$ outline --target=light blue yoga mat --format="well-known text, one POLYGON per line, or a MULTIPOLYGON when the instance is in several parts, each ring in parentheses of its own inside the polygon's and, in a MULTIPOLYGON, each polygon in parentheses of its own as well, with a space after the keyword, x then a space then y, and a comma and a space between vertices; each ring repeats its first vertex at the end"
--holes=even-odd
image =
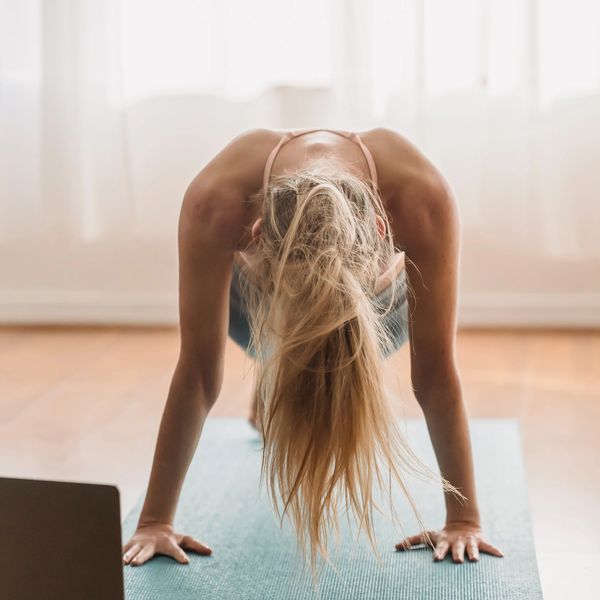
MULTIPOLYGON (((431 551, 425 548, 399 552, 393 548, 404 537, 401 531, 395 531, 389 520, 389 505, 375 489, 375 497, 384 514, 373 512, 377 544, 383 560, 383 569, 377 562, 363 531, 356 543, 356 524, 349 528, 345 514, 340 520, 342 539, 340 550, 336 552, 332 535, 330 544, 331 559, 338 573, 325 563, 316 592, 308 578, 300 578, 295 538, 287 517, 281 530, 263 484, 259 494, 260 452, 261 444, 258 433, 243 419, 223 419, 209 418, 205 424, 198 448, 184 484, 175 521, 176 530, 196 537, 214 549, 208 558, 189 551, 190 563, 184 566, 165 556, 157 556, 140 567, 124 566, 126 600, 227 600, 231 599, 332 600, 442 600, 536 600, 542 598, 533 544, 518 423, 512 420, 475 420, 470 422, 480 507, 484 529, 489 541, 504 551, 506 557, 498 558, 482 553, 478 562, 453 563, 448 556, 444 562, 433 562, 431 551)), ((427 527, 433 529, 442 527, 445 513, 440 487, 411 480, 410 485, 427 527)), ((412 420, 401 425, 414 449, 422 460, 434 468, 436 464, 425 422, 412 420)), ((399 492, 393 501, 400 519, 407 524, 409 534, 418 532, 417 523, 399 492)), ((142 504, 141 497, 123 523, 123 541, 128 540, 135 528, 142 504)))

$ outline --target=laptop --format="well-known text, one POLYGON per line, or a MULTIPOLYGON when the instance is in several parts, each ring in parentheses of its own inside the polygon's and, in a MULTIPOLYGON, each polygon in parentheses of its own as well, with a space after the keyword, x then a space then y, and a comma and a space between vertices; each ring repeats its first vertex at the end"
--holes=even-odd
POLYGON ((124 600, 119 488, 112 485, 0 477, 0 597, 5 600, 124 600))

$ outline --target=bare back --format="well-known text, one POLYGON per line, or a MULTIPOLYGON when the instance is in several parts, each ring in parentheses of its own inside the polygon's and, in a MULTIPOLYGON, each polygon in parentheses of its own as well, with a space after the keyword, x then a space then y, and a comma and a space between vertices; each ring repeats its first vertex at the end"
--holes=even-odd
MULTIPOLYGON (((180 220, 179 252, 180 256, 180 321, 182 340, 182 360, 194 364, 201 360, 206 385, 213 391, 221 388, 224 346, 227 338, 227 306, 233 266, 237 254, 251 243, 251 227, 259 216, 260 207, 251 201, 251 196, 262 188, 265 164, 273 149, 287 132, 264 129, 255 129, 241 134, 229 142, 198 174, 190 184, 185 194, 180 220)), ((432 195, 428 190, 440 188, 440 174, 422 153, 400 134, 385 128, 375 128, 358 134, 371 153, 377 169, 379 193, 390 223, 395 244, 403 248, 414 248, 416 256, 433 243, 435 236, 430 223, 432 210, 438 212, 434 205, 439 194, 432 195)), ((369 167, 356 143, 330 132, 318 131, 292 140, 282 147, 272 166, 273 175, 298 168, 307 160, 332 153, 365 179, 369 174, 369 167)))
MULTIPOLYGON (((216 188, 222 187, 228 196, 219 200, 231 229, 224 244, 239 251, 249 244, 251 224, 259 217, 260 207, 249 202, 249 198, 262 188, 265 165, 271 152, 287 131, 258 129, 246 132, 236 137, 216 156, 211 160, 197 176, 213 183, 216 188)), ((422 153, 407 140, 400 144, 398 134, 392 132, 395 139, 391 141, 390 131, 382 127, 357 133, 373 157, 377 169, 379 189, 382 202, 391 220, 395 243, 402 247, 405 232, 402 226, 407 220, 407 213, 410 209, 406 202, 407 194, 414 185, 427 177, 433 167, 422 153), (394 218, 400 213, 403 217, 402 222, 394 218)), ((350 171, 367 180, 370 176, 369 167, 358 145, 349 139, 321 130, 303 135, 289 141, 279 150, 270 170, 273 175, 300 168, 306 161, 321 156, 335 155, 337 159, 346 163, 350 171)))

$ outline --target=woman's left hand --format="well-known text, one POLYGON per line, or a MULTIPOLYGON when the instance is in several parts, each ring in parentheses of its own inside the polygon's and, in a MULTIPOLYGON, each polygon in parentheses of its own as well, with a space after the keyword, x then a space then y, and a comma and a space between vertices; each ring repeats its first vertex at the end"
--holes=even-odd
MULTIPOLYGON (((447 522, 444 528, 438 531, 427 531, 433 543, 433 552, 434 561, 442 561, 449 552, 455 564, 464 562, 465 549, 469 560, 478 561, 480 550, 498 557, 503 557, 504 553, 483 539, 481 527, 471 523, 463 522, 447 522)), ((423 533, 406 538, 395 546, 396 550, 405 550, 413 546, 424 544, 431 546, 423 533)))

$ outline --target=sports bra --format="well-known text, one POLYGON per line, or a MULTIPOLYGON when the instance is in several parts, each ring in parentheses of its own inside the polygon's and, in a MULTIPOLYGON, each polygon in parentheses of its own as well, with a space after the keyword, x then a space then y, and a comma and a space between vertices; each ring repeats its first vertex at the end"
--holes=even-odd
MULTIPOLYGON (((267 188, 270 178, 272 165, 281 147, 293 138, 309 133, 317 131, 327 131, 340 135, 357 143, 361 149, 369 166, 370 176, 375 190, 377 190, 378 180, 376 167, 372 154, 362 141, 359 135, 354 132, 341 130, 322 128, 307 129, 291 130, 285 133, 270 153, 266 162, 263 175, 263 189, 267 188)), ((376 294, 381 293, 390 286, 392 282, 398 278, 404 269, 404 251, 396 251, 392 262, 384 272, 379 275, 375 290, 376 294)), ((237 251, 243 262, 248 262, 242 251, 237 251)))
POLYGON ((374 188, 377 189, 378 179, 374 160, 372 155, 368 148, 366 147, 357 133, 349 131, 323 128, 314 128, 312 129, 304 129, 292 130, 284 134, 277 144, 270 153, 267 159, 264 170, 263 179, 263 189, 267 189, 271 173, 272 166, 277 154, 283 145, 292 139, 315 131, 326 131, 340 135, 357 143, 362 151, 368 164, 371 178, 374 188))

